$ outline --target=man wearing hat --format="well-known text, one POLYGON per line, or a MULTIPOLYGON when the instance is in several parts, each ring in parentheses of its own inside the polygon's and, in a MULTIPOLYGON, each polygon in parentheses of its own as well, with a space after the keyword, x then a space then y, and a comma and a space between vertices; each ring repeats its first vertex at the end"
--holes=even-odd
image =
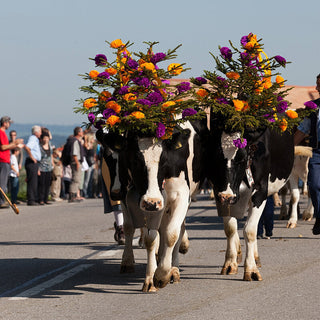
MULTIPOLYGON (((6 192, 8 180, 10 169, 10 150, 11 150, 17 147, 23 147, 23 139, 17 139, 9 144, 9 140, 5 131, 9 128, 12 122, 11 118, 7 116, 3 116, 0 120, 0 186, 4 192, 6 192)), ((0 194, 0 208, 7 208, 9 205, 6 203, 2 194, 0 194)))

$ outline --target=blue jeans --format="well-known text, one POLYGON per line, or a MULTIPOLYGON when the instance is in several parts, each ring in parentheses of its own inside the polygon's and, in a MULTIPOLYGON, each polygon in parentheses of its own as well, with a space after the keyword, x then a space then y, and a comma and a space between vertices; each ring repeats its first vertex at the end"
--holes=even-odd
POLYGON ((19 179, 18 177, 14 177, 10 176, 10 183, 11 191, 10 189, 11 197, 11 202, 16 204, 17 202, 17 197, 19 189, 19 179))
POLYGON ((269 196, 266 201, 266 205, 260 218, 258 225, 258 230, 257 234, 259 235, 263 235, 263 225, 265 228, 265 235, 269 237, 273 235, 272 230, 273 232, 274 220, 274 207, 273 196, 269 196))
POLYGON ((312 158, 310 158, 308 166, 309 170, 308 175, 308 183, 310 195, 314 209, 314 214, 316 218, 320 218, 320 149, 315 149, 317 150, 313 150, 313 154, 312 158))

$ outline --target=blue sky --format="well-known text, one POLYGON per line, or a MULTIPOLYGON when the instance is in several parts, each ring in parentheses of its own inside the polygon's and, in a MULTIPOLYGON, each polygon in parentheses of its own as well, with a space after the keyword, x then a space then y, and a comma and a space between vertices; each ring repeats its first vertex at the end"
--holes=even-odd
POLYGON ((319 23, 320 0, 307 0, 296 3, 288 0, 250 1, 231 0, 227 1, 207 0, 198 1, 184 0, 141 1, 123 0, 114 1, 102 0, 18 0, 2 3, 0 12, 1 56, 0 64, 2 76, 0 90, 1 101, 0 116, 9 115, 17 123, 44 124, 81 124, 86 118, 73 113, 73 107, 77 105, 75 100, 82 96, 78 88, 85 84, 78 75, 94 69, 94 64, 88 59, 99 53, 111 56, 111 51, 105 42, 120 38, 125 42, 129 40, 134 43, 133 51, 143 51, 146 47, 142 41, 160 41, 154 52, 166 51, 182 44, 178 52, 177 62, 184 62, 191 70, 182 74, 183 78, 202 75, 203 70, 214 70, 215 64, 209 52, 217 54, 219 45, 227 46, 230 39, 238 48, 240 37, 251 32, 263 39, 265 51, 270 56, 278 54, 292 62, 281 72, 288 85, 314 86, 316 74, 320 73, 320 43, 317 31, 319 23))

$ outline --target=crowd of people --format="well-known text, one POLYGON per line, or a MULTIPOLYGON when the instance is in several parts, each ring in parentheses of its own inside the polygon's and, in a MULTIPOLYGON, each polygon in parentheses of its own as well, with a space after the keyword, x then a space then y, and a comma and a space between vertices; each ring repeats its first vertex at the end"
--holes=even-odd
MULTIPOLYGON (((13 130, 9 131, 10 141, 6 133, 12 122, 11 117, 5 116, 0 119, 0 186, 4 192, 9 192, 12 204, 19 204, 18 196, 19 188, 19 176, 24 163, 26 174, 27 193, 26 200, 27 206, 49 205, 53 202, 66 200, 70 203, 79 202, 87 198, 104 198, 104 213, 114 212, 115 221, 115 240, 120 244, 124 244, 123 221, 123 216, 119 202, 114 202, 109 198, 108 187, 109 181, 104 181, 101 173, 103 161, 102 148, 95 138, 95 134, 89 130, 84 132, 81 127, 75 127, 73 134, 67 140, 64 146, 57 148, 51 144, 52 135, 48 129, 37 125, 32 127, 31 134, 27 141, 17 138, 17 132, 13 130)), ((0 194, 0 209, 9 207, 2 194, 0 194)))

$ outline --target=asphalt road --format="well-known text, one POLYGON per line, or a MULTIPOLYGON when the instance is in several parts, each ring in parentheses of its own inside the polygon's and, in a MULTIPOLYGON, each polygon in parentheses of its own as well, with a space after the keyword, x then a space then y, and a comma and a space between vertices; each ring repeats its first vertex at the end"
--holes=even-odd
MULTIPOLYGON (((29 207, 23 204, 19 206, 20 214, 16 216, 11 209, 0 209, 0 319, 10 320, 63 319, 122 319, 174 319, 178 320, 199 319, 279 319, 283 320, 319 319, 319 289, 320 261, 319 236, 313 236, 311 232, 313 221, 307 222, 299 221, 296 229, 286 230, 286 221, 275 220, 274 236, 271 240, 263 239, 258 241, 259 250, 262 266, 260 270, 263 278, 261 282, 243 282, 243 263, 240 264, 238 275, 221 276, 220 271, 223 264, 226 245, 222 222, 217 213, 213 202, 208 200, 206 196, 199 196, 198 201, 193 203, 187 217, 187 228, 191 244, 189 252, 181 258, 181 283, 171 284, 153 294, 141 293, 144 276, 146 259, 146 251, 137 246, 139 232, 135 236, 135 247, 136 273, 123 275, 119 273, 122 250, 113 240, 113 216, 103 214, 101 199, 86 200, 78 204, 63 202, 45 206, 29 207)), ((306 207, 306 199, 302 200, 301 208, 306 207)), ((239 226, 243 227, 244 221, 239 221, 239 226)), ((245 251, 241 230, 241 242, 245 251)))

